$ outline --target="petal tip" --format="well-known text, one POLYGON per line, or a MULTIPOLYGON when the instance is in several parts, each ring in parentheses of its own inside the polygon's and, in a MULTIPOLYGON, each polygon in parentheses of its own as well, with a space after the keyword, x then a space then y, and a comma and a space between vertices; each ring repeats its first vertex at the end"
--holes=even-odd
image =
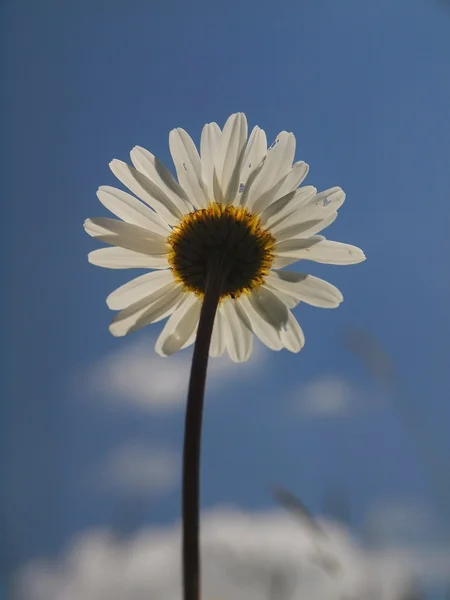
MULTIPOLYGON (((114 292, 113 292, 107 296, 105 300, 107 307, 111 310, 117 310, 122 307, 117 307, 114 302, 114 292), (112 301, 111 299, 112 296, 112 301)), ((110 326, 110 330, 111 328, 113 324, 111 324, 110 326)))
POLYGON ((117 329, 117 327, 115 327, 116 323, 112 322, 109 326, 109 330, 112 336, 115 337, 124 337, 126 336, 128 332, 124 330, 117 329))
POLYGON ((117 176, 117 172, 127 164, 118 159, 112 159, 109 163, 109 167, 113 174, 117 176))
POLYGON ((95 252, 97 251, 92 251, 88 253, 87 258, 88 262, 93 265, 98 266, 99 266, 95 260, 95 252))

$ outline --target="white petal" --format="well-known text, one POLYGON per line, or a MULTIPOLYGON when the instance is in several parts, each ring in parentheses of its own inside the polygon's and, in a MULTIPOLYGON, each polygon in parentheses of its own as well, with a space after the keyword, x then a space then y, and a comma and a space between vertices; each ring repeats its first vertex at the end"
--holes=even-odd
POLYGON ((198 326, 198 322, 197 324, 192 332, 190 336, 185 343, 181 346, 180 350, 182 350, 189 347, 190 346, 195 343, 197 334, 198 326))
POLYGON ((183 214, 192 211, 192 206, 186 192, 176 180, 168 168, 151 153, 147 150, 139 146, 135 146, 130 154, 134 166, 138 170, 152 181, 167 195, 183 214))
POLYGON ((294 257, 287 255, 279 255, 274 257, 273 263, 272 265, 272 269, 283 269, 283 268, 292 264, 299 261, 300 259, 296 257, 294 257))
POLYGON ((265 286, 261 286, 261 287, 249 294, 248 298, 252 306, 260 316, 263 319, 269 324, 279 331, 283 325, 285 325, 288 319, 288 310, 286 306, 278 296, 265 286))
POLYGON ((181 349, 191 336, 198 324, 201 307, 201 301, 193 294, 185 293, 184 298, 166 324, 159 337, 156 343, 155 349, 158 354, 162 356, 168 356, 181 349))
POLYGON ((321 263, 341 265, 352 264, 356 264, 365 260, 365 254, 357 247, 327 240, 323 236, 317 235, 312 236, 290 239, 279 243, 275 246, 273 268, 278 269, 282 268, 299 260, 309 260, 321 263))
POLYGON ((106 243, 128 249, 133 251, 156 256, 165 256, 171 248, 166 242, 164 237, 143 228, 110 218, 98 217, 100 218, 87 219, 84 224, 85 231, 92 237, 106 243))
POLYGON ((271 188, 260 195, 255 201, 252 206, 246 205, 248 210, 255 214, 260 214, 269 206, 273 203, 275 198, 280 195, 279 191, 282 185, 282 180, 280 180, 271 188))
POLYGON ((311 225, 309 229, 303 231, 298 237, 306 238, 313 236, 322 231, 328 227, 337 219, 338 213, 334 212, 328 217, 319 222, 315 222, 311 225))
POLYGON ((149 205, 170 225, 176 225, 185 213, 152 181, 142 173, 136 169, 119 160, 114 159, 109 166, 116 177, 138 197, 149 205))
POLYGON ((295 227, 302 223, 315 221, 319 222, 329 218, 340 208, 345 200, 345 194, 340 187, 335 187, 315 195, 299 206, 296 211, 292 213, 287 217, 279 221, 277 225, 273 225, 273 231, 275 235, 280 231, 288 227, 295 227))
POLYGON ((261 316, 255 309, 245 294, 236 300, 238 309, 239 306, 246 314, 250 322, 253 331, 263 344, 275 351, 280 350, 283 346, 281 341, 279 332, 263 318, 261 316))
POLYGON ((139 268, 167 269, 169 266, 166 256, 151 256, 118 247, 107 247, 98 249, 93 251, 88 254, 88 261, 94 265, 106 268, 118 269, 139 268))
POLYGON ((312 186, 304 186, 280 198, 271 204, 264 210, 260 216, 262 223, 267 227, 272 228, 294 212, 316 194, 316 188, 312 186))
POLYGON ((263 169, 266 157, 265 156, 257 166, 250 174, 245 185, 238 194, 235 203, 241 205, 239 206, 247 207, 248 199, 251 193, 254 186, 259 184, 258 183, 259 176, 263 169))
MULTIPOLYGON (((287 174, 283 177, 271 188, 260 195, 254 202, 251 211, 257 214, 263 213, 267 210, 279 200, 291 194, 291 198, 294 198, 294 193, 301 182, 306 177, 309 167, 305 162, 297 162, 287 174)), ((298 199, 296 204, 298 205, 299 199, 298 199)))
MULTIPOLYGON (((360 263, 366 259, 362 250, 358 247, 347 244, 332 241, 321 238, 317 243, 307 248, 295 252, 295 258, 290 258, 284 257, 283 266, 286 266, 301 259, 314 261, 320 263, 338 265, 348 265, 360 263)), ((275 257, 274 266, 278 266, 277 261, 275 257)))
POLYGON ((210 355, 214 357, 219 357, 223 355, 226 346, 225 341, 225 327, 226 325, 224 315, 223 315, 221 306, 220 304, 216 313, 212 336, 210 350, 210 355))
POLYGON ((277 137, 274 143, 269 149, 263 166, 254 183, 248 193, 246 205, 250 211, 253 211, 257 201, 260 205, 265 204, 260 210, 261 211, 270 204, 271 200, 275 197, 282 184, 283 179, 291 169, 295 151, 295 138, 293 134, 286 132, 281 132, 277 137), (260 198, 264 197, 264 201, 260 198))
POLYGON ((338 186, 334 186, 317 194, 315 198, 311 201, 318 207, 316 208, 326 209, 327 207, 331 207, 328 212, 328 214, 333 211, 337 210, 341 207, 345 200, 346 196, 344 191, 338 186))
POLYGON ((277 243, 274 250, 275 264, 279 258, 286 258, 298 260, 304 256, 304 252, 326 238, 317 235, 306 238, 291 239, 280 242, 277 243))
POLYGON ((243 157, 240 180, 240 185, 245 186, 251 173, 255 170, 267 154, 267 140, 265 131, 255 125, 250 135, 243 157))
POLYGON ((204 125, 201 136, 200 149, 202 175, 206 190, 210 201, 214 200, 214 180, 213 176, 215 163, 220 144, 221 131, 217 123, 214 122, 204 125))
POLYGON ((275 201, 289 193, 296 190, 298 187, 306 177, 308 173, 309 169, 309 165, 302 161, 298 161, 293 165, 291 170, 287 174, 284 178, 281 186, 276 194, 275 201))
POLYGON ((209 200, 207 191, 203 182, 200 157, 197 149, 193 141, 187 132, 180 127, 171 131, 169 135, 169 147, 175 166, 179 182, 183 188, 187 191, 190 201, 195 208, 202 208, 207 206, 209 200))
POLYGON ((137 302, 142 299, 150 296, 168 284, 173 282, 174 280, 171 270, 160 270, 144 274, 132 280, 121 286, 114 291, 107 297, 106 302, 109 308, 113 310, 119 310, 127 307, 137 302))
POLYGON ((268 290, 275 294, 278 299, 289 309, 295 308, 300 302, 300 300, 295 298, 292 296, 282 291, 278 288, 272 285, 271 285, 270 281, 266 280, 263 285, 263 288, 268 290))
POLYGON ((305 343, 305 339, 304 334, 299 324, 293 314, 289 311, 288 321, 285 326, 280 332, 280 336, 284 347, 290 351, 296 353, 300 351, 303 347, 305 343))
POLYGON ((213 174, 213 193, 214 201, 219 204, 223 204, 224 202, 225 196, 221 187, 219 179, 217 173, 216 167, 214 165, 213 174))
POLYGON ((247 139, 248 130, 246 116, 242 113, 237 113, 230 116, 224 126, 220 141, 220 145, 215 166, 225 204, 232 204, 236 197, 239 188, 241 167, 247 139))
POLYGON ((333 285, 319 278, 301 273, 281 270, 280 271, 272 270, 266 278, 266 282, 275 288, 299 300, 314 306, 324 308, 335 308, 342 302, 343 297, 340 291, 333 285))
POLYGON ((145 228, 160 235, 166 236, 170 234, 170 229, 166 222, 147 206, 126 192, 110 186, 100 186, 97 192, 97 196, 102 204, 116 216, 126 222, 132 224, 145 228))
POLYGON ((284 131, 278 134, 271 147, 269 147, 268 153, 271 157, 267 164, 267 169, 270 170, 274 178, 282 178, 291 170, 295 154, 296 142, 294 134, 284 131))
POLYGON ((167 317, 173 312, 183 296, 183 288, 182 284, 172 283, 166 286, 149 297, 144 298, 135 303, 118 313, 114 318, 109 328, 112 335, 119 337, 140 329, 150 323, 154 323, 167 317))
POLYGON ((226 339, 226 348, 233 362, 244 362, 248 360, 252 352, 253 346, 253 334, 249 323, 240 318, 236 310, 235 300, 227 299, 222 302, 221 308, 226 321, 225 329, 226 339))
POLYGON ((333 223, 337 217, 338 213, 334 212, 325 219, 313 219, 286 226, 288 219, 285 220, 283 225, 279 225, 271 230, 272 235, 276 238, 278 242, 282 242, 286 240, 290 240, 298 237, 301 238, 308 238, 318 233, 333 223))

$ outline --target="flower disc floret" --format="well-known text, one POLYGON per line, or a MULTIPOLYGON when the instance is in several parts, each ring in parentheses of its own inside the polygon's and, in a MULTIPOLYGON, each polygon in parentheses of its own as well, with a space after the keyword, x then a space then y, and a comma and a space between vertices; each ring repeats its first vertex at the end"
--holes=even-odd
POLYGON ((175 278, 183 284, 186 290, 194 293, 199 296, 204 296, 207 271, 210 265, 220 266, 227 275, 223 287, 222 298, 230 297, 234 299, 262 285, 272 266, 273 260, 273 251, 276 241, 272 235, 262 227, 259 217, 251 214, 242 207, 226 206, 213 202, 206 208, 188 213, 174 229, 168 240, 171 250, 168 260, 175 278))

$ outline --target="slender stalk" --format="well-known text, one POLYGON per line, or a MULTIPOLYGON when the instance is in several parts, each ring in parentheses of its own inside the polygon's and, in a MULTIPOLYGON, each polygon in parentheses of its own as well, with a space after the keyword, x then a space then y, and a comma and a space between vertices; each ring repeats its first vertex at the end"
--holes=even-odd
POLYGON ((182 547, 184 600, 200 600, 200 575, 199 523, 200 501, 200 472, 201 434, 205 386, 210 344, 214 322, 225 274, 220 265, 210 263, 194 349, 189 384, 185 422, 185 432, 183 456, 183 482, 182 505, 183 538, 182 547))

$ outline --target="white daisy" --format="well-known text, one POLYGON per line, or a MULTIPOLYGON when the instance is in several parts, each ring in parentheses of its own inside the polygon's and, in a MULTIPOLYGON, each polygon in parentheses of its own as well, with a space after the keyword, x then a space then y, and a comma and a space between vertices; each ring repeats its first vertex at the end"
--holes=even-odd
POLYGON ((178 179, 149 151, 137 146, 131 152, 132 167, 116 159, 110 163, 111 171, 137 198, 115 187, 103 186, 96 192, 102 204, 121 220, 102 218, 87 219, 84 226, 89 235, 112 246, 92 251, 88 258, 92 264, 108 268, 143 268, 151 270, 114 291, 107 298, 108 307, 118 311, 109 328, 114 336, 124 336, 149 324, 170 317, 156 342, 156 351, 164 357, 192 344, 195 338, 205 284, 207 262, 211 256, 222 257, 228 273, 215 320, 210 351, 211 356, 221 356, 226 349, 233 361, 246 361, 251 354, 254 334, 271 349, 299 352, 304 344, 304 334, 291 310, 302 301, 320 308, 335 308, 343 301, 342 295, 336 287, 319 278, 283 268, 301 259, 339 265, 359 263, 365 259, 363 252, 355 246, 327 240, 317 234, 334 221, 346 196, 340 187, 335 187, 319 193, 313 186, 298 187, 308 173, 308 165, 302 161, 293 163, 296 144, 294 134, 282 131, 268 149, 265 132, 256 125, 247 140, 247 122, 244 114, 238 113, 229 117, 222 131, 216 123, 205 124, 201 135, 200 154, 190 136, 181 128, 171 130, 169 144, 178 179))

